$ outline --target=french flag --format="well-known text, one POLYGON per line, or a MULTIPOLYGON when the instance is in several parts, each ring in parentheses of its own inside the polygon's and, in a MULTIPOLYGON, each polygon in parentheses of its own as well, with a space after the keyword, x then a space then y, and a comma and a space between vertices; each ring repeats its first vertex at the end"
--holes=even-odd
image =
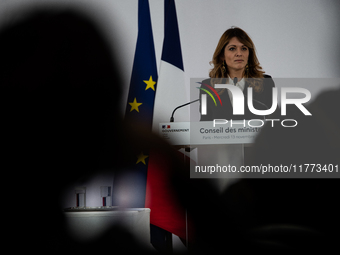
MULTIPOLYGON (((178 106, 188 102, 186 94, 184 70, 180 40, 177 18, 176 9, 174 0, 165 0, 165 21, 163 46, 157 89, 155 99, 153 118, 153 131, 158 133, 159 127, 159 123, 169 122, 173 110, 178 106)), ((183 240, 187 238, 186 221, 186 210, 179 202, 169 182, 173 169, 169 168, 165 158, 156 151, 151 151, 150 156, 147 177, 147 182, 145 204, 145 208, 151 208, 150 221, 151 224, 170 233, 175 234, 183 240)), ((189 121, 189 110, 181 107, 181 111, 176 114, 176 121, 189 121)), ((165 128, 171 128, 167 125, 161 126, 165 128)))
MULTIPOLYGON (((156 92, 153 119, 153 131, 158 133, 159 127, 159 123, 165 122, 169 122, 173 110, 178 106, 187 103, 189 99, 186 92, 184 69, 180 39, 175 3, 174 0, 165 0, 165 6, 164 10, 165 14, 164 35, 163 47, 159 71, 158 82, 158 87, 156 92)), ((184 107, 176 111, 175 121, 189 121, 189 107, 184 107)))

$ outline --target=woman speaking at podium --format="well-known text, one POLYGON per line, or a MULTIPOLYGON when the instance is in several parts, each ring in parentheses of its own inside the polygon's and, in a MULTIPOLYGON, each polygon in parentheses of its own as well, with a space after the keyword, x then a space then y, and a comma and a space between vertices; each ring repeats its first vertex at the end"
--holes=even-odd
POLYGON ((206 110, 206 114, 201 114, 200 121, 211 121, 215 119, 258 119, 263 116, 256 116, 249 111, 247 103, 248 93, 248 87, 252 87, 253 91, 253 105, 256 110, 265 110, 271 108, 272 104, 272 90, 274 83, 270 76, 264 74, 256 55, 255 45, 245 31, 237 27, 232 27, 224 32, 220 39, 216 48, 211 62, 209 63, 214 66, 210 71, 209 75, 211 79, 204 80, 201 85, 200 94, 205 94, 210 90, 210 94, 216 97, 216 92, 220 98, 220 103, 216 105, 213 98, 209 95, 206 96, 207 100, 206 110), (214 84, 233 84, 243 90, 245 107, 244 115, 233 115, 232 100, 232 95, 230 91, 226 89, 214 89, 214 84))

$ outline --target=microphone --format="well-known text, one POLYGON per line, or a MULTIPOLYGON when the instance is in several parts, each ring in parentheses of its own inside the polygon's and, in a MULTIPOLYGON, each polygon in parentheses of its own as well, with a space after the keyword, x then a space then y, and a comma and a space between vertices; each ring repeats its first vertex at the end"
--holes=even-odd
POLYGON ((236 85, 238 81, 238 78, 236 76, 233 80, 234 85, 236 85))
POLYGON ((269 107, 265 104, 257 100, 253 99, 252 98, 253 101, 258 103, 265 107, 267 111, 268 109, 269 111, 269 107))
POLYGON ((173 117, 176 110, 180 108, 195 102, 199 101, 201 99, 196 99, 196 100, 189 102, 185 104, 179 106, 174 109, 171 116, 170 121, 170 122, 174 122, 174 117, 173 117))

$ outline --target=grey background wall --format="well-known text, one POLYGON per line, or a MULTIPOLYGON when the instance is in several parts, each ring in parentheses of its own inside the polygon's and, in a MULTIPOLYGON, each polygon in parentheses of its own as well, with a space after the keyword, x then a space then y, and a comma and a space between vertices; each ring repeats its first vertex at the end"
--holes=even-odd
MULTIPOLYGON (((219 39, 222 33, 232 26, 238 26, 244 29, 252 38, 257 48, 258 57, 264 70, 275 78, 340 78, 340 40, 339 19, 340 1, 332 0, 254 0, 177 0, 176 5, 182 49, 185 73, 187 95, 189 95, 190 78, 199 77, 207 77, 210 67, 209 62, 219 39)), ((124 93, 122 100, 122 113, 125 106, 130 80, 137 36, 137 22, 138 0, 75 0, 71 1, 53 0, 0 0, 0 26, 22 15, 16 11, 41 4, 52 5, 76 6, 87 12, 97 20, 112 43, 112 47, 120 64, 122 72, 124 93)), ((149 0, 153 30, 157 63, 159 67, 163 41, 164 12, 164 2, 159 0, 149 0)), ((317 85, 314 96, 322 90, 340 86, 336 81, 317 85)), ((88 206, 97 206, 96 198, 93 203, 88 201, 88 206)))
MULTIPOLYGON (((264 70, 275 78, 340 78, 340 71, 340 31, 338 27, 340 23, 338 12, 340 8, 340 1, 334 0, 238 0, 178 0, 176 4, 186 81, 187 96, 189 93, 190 77, 207 77, 210 67, 209 62, 219 39, 222 33, 232 26, 238 26, 244 29, 252 38, 256 46, 259 60, 264 70)), ((125 107, 130 80, 137 36, 137 22, 138 0, 74 0, 70 1, 54 0, 0 0, 0 25, 16 16, 15 10, 37 5, 69 5, 76 6, 85 10, 99 22, 110 39, 122 69, 124 93, 121 104, 125 107)), ((164 18, 164 2, 157 0, 149 0, 153 30, 157 64, 159 65, 162 50, 164 18)))

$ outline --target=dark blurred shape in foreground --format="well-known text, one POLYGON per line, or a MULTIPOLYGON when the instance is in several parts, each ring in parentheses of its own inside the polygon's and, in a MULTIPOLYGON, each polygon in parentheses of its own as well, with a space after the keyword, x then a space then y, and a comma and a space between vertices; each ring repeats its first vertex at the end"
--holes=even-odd
POLYGON ((1 100, 3 104, 2 125, 3 135, 2 144, 4 149, 2 167, 6 182, 5 187, 10 191, 9 200, 2 203, 11 207, 6 212, 13 222, 8 228, 8 234, 11 240, 17 242, 18 248, 37 252, 76 252, 85 253, 107 251, 114 251, 124 253, 141 253, 145 248, 125 229, 119 226, 114 227, 97 239, 84 243, 76 241, 67 230, 61 206, 61 195, 64 189, 80 179, 85 180, 101 171, 119 172, 128 169, 130 165, 136 163, 135 155, 139 154, 142 149, 154 149, 169 158, 173 168, 180 170, 182 166, 175 153, 169 145, 146 130, 138 130, 123 124, 120 112, 121 88, 122 83, 118 63, 111 52, 111 47, 102 35, 99 28, 85 15, 75 10, 59 8, 38 10, 30 12, 21 19, 4 27, 0 33, 0 68, 1 100))

